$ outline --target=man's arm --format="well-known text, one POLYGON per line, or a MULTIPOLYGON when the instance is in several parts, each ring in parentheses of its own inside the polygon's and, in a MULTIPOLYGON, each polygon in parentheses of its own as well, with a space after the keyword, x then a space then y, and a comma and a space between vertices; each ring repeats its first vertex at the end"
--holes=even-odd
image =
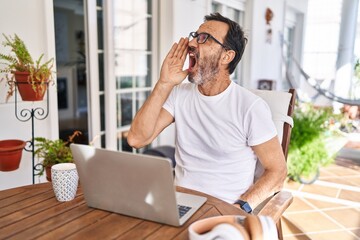
MULTIPOLYGON (((264 172, 262 176, 243 194, 238 198, 240 199, 249 203, 249 204, 253 209, 264 200, 272 194, 276 192, 281 190, 282 187, 287 175, 287 168, 285 158, 280 144, 277 136, 264 143, 252 147, 252 148, 264 168, 264 172)), ((237 204, 235 206, 239 207, 237 204)))
POLYGON ((186 77, 188 73, 187 70, 182 70, 188 51, 188 39, 181 38, 179 43, 174 43, 166 57, 161 68, 160 77, 148 99, 146 100, 144 104, 139 110, 132 122, 127 139, 130 146, 137 148, 142 147, 152 142, 164 128, 171 124, 174 120, 170 113, 163 109, 162 107, 174 87, 182 82, 186 77))

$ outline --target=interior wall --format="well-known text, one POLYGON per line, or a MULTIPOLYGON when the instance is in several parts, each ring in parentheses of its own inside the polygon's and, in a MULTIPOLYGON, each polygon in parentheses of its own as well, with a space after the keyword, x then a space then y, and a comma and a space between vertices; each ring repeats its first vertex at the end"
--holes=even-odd
MULTIPOLYGON (((30 1, 16 0, 9 1, 7 0, 0 0, 0 26, 1 32, 10 35, 16 34, 23 39, 32 55, 37 58, 44 52, 44 59, 49 59, 55 56, 54 25, 53 18, 53 8, 52 1, 46 0, 34 0, 30 1)), ((15 100, 13 96, 6 104, 5 99, 7 89, 4 81, 0 83, 0 140, 9 139, 21 139, 25 141, 31 140, 31 120, 24 122, 19 121, 15 116, 15 100)), ((11 172, 0 172, 0 190, 19 186, 32 184, 32 153, 24 151, 19 169, 11 172)), ((49 95, 50 93, 49 104, 49 114, 47 118, 43 120, 34 120, 35 137, 58 138, 58 120, 57 105, 56 86, 50 86, 49 95)), ((20 96, 18 96, 18 110, 27 109, 34 109, 39 107, 46 109, 46 101, 38 102, 22 102, 20 96)), ((2 46, 0 52, 7 54, 10 52, 2 46)), ((40 180, 36 177, 36 182, 46 180, 43 176, 40 180)), ((1 34, 0 41, 3 42, 3 37, 1 34)), ((0 78, 5 76, 1 73, 0 78)))
POLYGON ((268 1, 260 0, 253 0, 252 24, 250 39, 252 45, 251 52, 251 59, 252 63, 250 67, 251 71, 250 75, 251 79, 251 83, 250 88, 257 88, 258 80, 263 79, 272 80, 276 82, 276 88, 280 88, 282 79, 281 72, 281 65, 282 61, 281 56, 281 39, 280 37, 283 30, 284 12, 284 0, 266 0, 268 1), (273 12, 273 17, 270 22, 270 26, 266 24, 265 15, 267 7, 273 12), (271 31, 272 31, 271 38, 268 38, 267 33, 270 27, 271 31))

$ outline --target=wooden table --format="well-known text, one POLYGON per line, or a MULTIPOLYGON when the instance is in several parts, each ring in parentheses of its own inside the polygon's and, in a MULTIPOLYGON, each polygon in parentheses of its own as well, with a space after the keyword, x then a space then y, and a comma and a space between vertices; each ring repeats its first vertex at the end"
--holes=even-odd
POLYGON ((55 198, 51 183, 38 184, 0 191, 0 239, 58 239, 62 238, 75 239, 124 239, 128 240, 139 239, 188 239, 188 226, 193 222, 200 219, 213 216, 224 215, 245 215, 243 211, 231 205, 220 200, 205 194, 187 189, 178 187, 177 190, 180 191, 205 196, 209 199, 182 227, 175 227, 109 212, 88 207, 84 200, 80 186, 75 199, 69 202, 58 202, 55 198))

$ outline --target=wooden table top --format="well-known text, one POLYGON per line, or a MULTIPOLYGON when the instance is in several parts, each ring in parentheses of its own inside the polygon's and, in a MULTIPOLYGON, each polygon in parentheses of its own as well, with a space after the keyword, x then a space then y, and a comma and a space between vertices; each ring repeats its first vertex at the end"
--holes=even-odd
POLYGON ((122 215, 88 207, 86 204, 80 186, 74 200, 67 202, 60 202, 56 200, 51 183, 42 183, 0 191, 0 239, 61 239, 65 238, 70 239, 154 239, 188 239, 188 226, 194 221, 208 217, 223 215, 245 215, 243 211, 227 203, 208 195, 198 192, 183 188, 177 187, 178 191, 205 196, 209 199, 182 227, 175 227, 122 215))

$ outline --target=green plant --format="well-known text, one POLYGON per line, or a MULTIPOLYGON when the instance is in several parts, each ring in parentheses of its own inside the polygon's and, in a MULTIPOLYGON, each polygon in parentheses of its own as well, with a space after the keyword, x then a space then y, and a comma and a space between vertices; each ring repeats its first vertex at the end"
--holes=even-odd
POLYGON ((7 73, 5 77, 9 85, 9 89, 7 94, 6 101, 12 96, 15 88, 15 81, 14 72, 29 72, 28 82, 30 83, 34 92, 44 92, 46 89, 45 83, 50 83, 53 79, 53 67, 54 59, 52 58, 45 63, 41 63, 43 58, 44 54, 41 54, 39 58, 35 61, 34 61, 25 44, 23 40, 20 39, 18 35, 10 36, 3 34, 5 41, 1 44, 5 47, 11 48, 10 54, 0 54, 0 60, 5 61, 0 63, 1 64, 6 66, 4 68, 0 69, 0 73, 7 73))
MULTIPOLYGON (((52 140, 41 137, 36 137, 34 140, 36 149, 34 154, 39 158, 43 158, 42 164, 43 168, 59 163, 66 163, 73 162, 73 157, 69 145, 70 143, 74 142, 74 138, 80 135, 81 133, 80 131, 76 131, 69 137, 68 141, 63 141, 62 139, 52 140)), ((42 172, 39 174, 42 174, 43 170, 42 172)))
POLYGON ((333 157, 328 154, 325 143, 325 134, 328 129, 327 124, 328 120, 333 116, 332 112, 332 108, 315 108, 312 104, 307 104, 300 108, 296 108, 293 118, 294 120, 294 127, 292 130, 288 158, 288 174, 290 178, 297 179, 301 176, 307 177, 317 172, 320 166, 324 166, 332 162, 333 157))

